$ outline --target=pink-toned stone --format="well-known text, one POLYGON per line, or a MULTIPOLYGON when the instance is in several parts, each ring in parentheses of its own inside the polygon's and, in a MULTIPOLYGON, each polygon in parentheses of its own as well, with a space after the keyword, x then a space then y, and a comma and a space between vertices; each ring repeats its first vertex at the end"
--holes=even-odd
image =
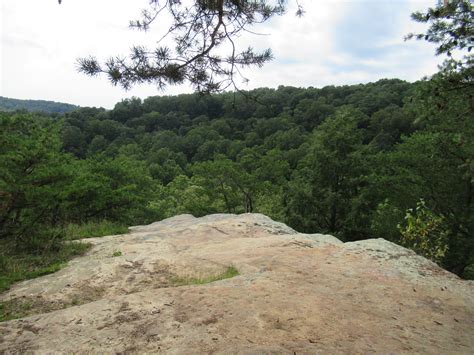
POLYGON ((180 354, 210 353, 229 354, 257 354, 286 353, 290 354, 387 353, 472 354, 474 350, 474 282, 460 279, 410 251, 381 239, 344 244, 332 236, 301 234, 260 214, 239 215, 213 215, 200 218, 183 215, 145 226, 131 228, 130 234, 89 239, 95 246, 87 255, 71 261, 67 267, 54 274, 20 283, 0 296, 1 300, 31 301, 33 314, 21 319, 0 323, 0 353, 49 352, 144 352, 180 354), (203 285, 176 286, 175 279, 204 277, 224 271, 231 264, 240 271, 240 276, 203 285), (120 251, 122 256, 112 257, 114 251, 120 251), (66 308, 44 313, 52 308, 66 308))

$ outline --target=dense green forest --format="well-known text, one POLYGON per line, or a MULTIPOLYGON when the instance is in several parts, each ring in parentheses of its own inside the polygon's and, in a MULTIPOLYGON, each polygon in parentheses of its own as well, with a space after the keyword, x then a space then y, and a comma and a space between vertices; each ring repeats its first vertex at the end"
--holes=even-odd
POLYGON ((0 113, 0 240, 7 241, 17 250, 40 252, 58 247, 68 225, 105 221, 129 226, 155 221, 181 213, 190 213, 197 216, 220 212, 229 213, 259 212, 286 223, 300 232, 330 233, 345 241, 381 237, 413 249, 463 277, 474 278, 474 217, 473 210, 474 104, 472 87, 446 80, 441 73, 431 79, 412 84, 395 79, 360 85, 303 89, 282 86, 277 89, 262 88, 248 92, 211 95, 196 94, 127 99, 116 104, 114 109, 80 108, 60 118, 28 113, 0 113))
POLYGON ((40 112, 54 114, 63 114, 67 112, 70 112, 78 108, 78 106, 69 104, 50 101, 40 100, 24 100, 8 98, 0 96, 0 111, 14 111, 23 110, 31 112, 40 112))

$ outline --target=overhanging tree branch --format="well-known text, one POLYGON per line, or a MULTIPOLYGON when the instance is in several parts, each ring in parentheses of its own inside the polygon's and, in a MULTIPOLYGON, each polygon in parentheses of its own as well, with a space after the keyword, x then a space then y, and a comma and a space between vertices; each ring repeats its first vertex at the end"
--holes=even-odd
MULTIPOLYGON (((149 0, 149 9, 143 10, 141 19, 130 22, 130 27, 139 30, 148 31, 163 12, 167 12, 171 17, 172 23, 158 44, 165 38, 171 37, 175 44, 175 49, 162 45, 151 51, 142 46, 133 46, 128 57, 119 56, 111 57, 102 64, 93 56, 78 59, 78 70, 90 76, 105 74, 113 85, 119 85, 126 89, 140 83, 151 83, 162 89, 169 85, 189 82, 196 91, 208 93, 221 91, 231 86, 237 87, 236 76, 246 81, 239 69, 254 66, 261 67, 273 58, 270 48, 257 53, 252 47, 243 50, 239 50, 234 39, 239 37, 242 32, 248 32, 250 26, 267 21, 274 16, 281 15, 285 12, 287 0, 190 0, 186 1, 176 0, 149 0), (230 49, 230 55, 222 57, 216 52, 227 45, 230 49)), ((303 12, 301 5, 297 2, 297 15, 301 16, 303 12)))

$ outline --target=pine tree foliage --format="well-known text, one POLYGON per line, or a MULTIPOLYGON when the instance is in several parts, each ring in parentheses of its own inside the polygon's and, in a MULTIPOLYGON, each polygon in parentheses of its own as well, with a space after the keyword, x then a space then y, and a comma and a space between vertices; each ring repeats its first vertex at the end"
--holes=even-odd
POLYGON ((410 39, 414 38, 427 41, 437 45, 436 52, 437 55, 447 55, 448 59, 444 66, 444 70, 459 70, 459 71, 471 69, 466 74, 470 75, 464 81, 473 79, 472 67, 474 63, 472 51, 474 47, 474 10, 471 0, 454 0, 448 2, 446 5, 434 8, 430 8, 425 12, 416 12, 412 14, 413 20, 422 23, 429 23, 430 25, 426 33, 410 34, 405 38, 410 39), (455 59, 456 54, 462 54, 462 58, 455 59))
MULTIPOLYGON (((152 49, 137 45, 133 47, 128 57, 122 56, 111 57, 102 64, 94 57, 78 59, 79 71, 92 76, 105 73, 112 84, 128 89, 135 84, 150 83, 162 89, 168 85, 179 84, 189 82, 196 91, 205 93, 218 92, 237 85, 237 79, 247 81, 242 72, 243 68, 254 66, 261 67, 272 59, 271 48, 258 52, 251 47, 239 48, 235 40, 253 26, 285 12, 287 0, 195 0, 191 1, 171 0, 149 0, 149 7, 142 11, 141 18, 130 22, 131 28, 147 32, 166 12, 171 16, 172 22, 165 34, 158 42, 159 46, 152 49), (175 45, 174 49, 161 43, 167 38, 171 38, 175 45)), ((297 15, 302 15, 303 9, 298 5, 297 15)))

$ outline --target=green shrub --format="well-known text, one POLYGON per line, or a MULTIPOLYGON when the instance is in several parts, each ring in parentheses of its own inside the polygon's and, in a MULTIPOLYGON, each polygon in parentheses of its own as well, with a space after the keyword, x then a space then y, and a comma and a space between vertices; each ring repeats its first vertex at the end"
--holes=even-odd
POLYGON ((442 263, 448 249, 448 231, 443 217, 437 215, 428 208, 422 199, 418 202, 415 210, 411 209, 408 210, 405 217, 406 222, 404 226, 398 225, 401 235, 400 241, 402 245, 411 249, 417 253, 437 263, 442 263))
POLYGON ((464 268, 464 270, 462 276, 465 279, 470 280, 474 280, 474 264, 471 264, 464 268))
POLYGON ((397 227, 399 222, 403 217, 403 212, 398 208, 392 205, 388 199, 383 202, 378 204, 377 208, 374 213, 372 217, 371 226, 371 230, 374 237, 379 238, 383 238, 387 240, 395 242, 399 241, 400 237, 400 232, 397 227))

